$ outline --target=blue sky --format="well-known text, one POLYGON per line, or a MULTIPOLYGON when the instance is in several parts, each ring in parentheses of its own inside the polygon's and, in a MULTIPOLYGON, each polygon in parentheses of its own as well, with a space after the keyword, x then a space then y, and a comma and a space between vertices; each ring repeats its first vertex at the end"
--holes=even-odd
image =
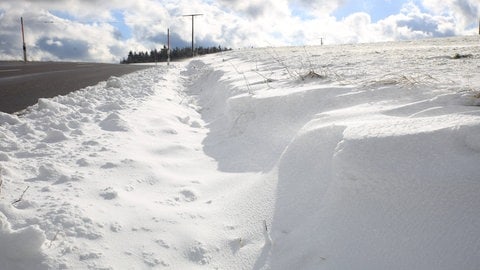
POLYGON ((68 60, 114 62, 119 60, 131 50, 149 50, 162 47, 166 42, 166 32, 170 27, 173 46, 184 46, 191 43, 191 21, 179 15, 193 13, 204 13, 196 21, 195 41, 198 46, 220 45, 234 48, 295 45, 318 45, 321 36, 327 44, 389 41, 476 34, 480 13, 479 0, 108 0, 63 0, 49 1, 27 0, 2 0, 0 4, 0 59, 21 59, 21 45, 19 33, 19 17, 25 17, 26 42, 33 60, 68 60), (69 57, 69 51, 77 52, 69 57), (54 22, 45 25, 45 21, 54 22))
POLYGON ((389 16, 399 13, 403 5, 409 2, 414 2, 416 1, 402 0, 344 0, 347 2, 332 14, 339 19, 345 18, 353 13, 358 12, 364 12, 369 14, 373 22, 376 22, 389 16))
MULTIPOLYGON (((336 19, 341 20, 355 13, 361 12, 366 13, 370 16, 372 22, 377 22, 395 14, 399 14, 406 3, 416 3, 421 10, 424 10, 419 0, 344 0, 343 4, 333 11, 330 15, 335 17, 336 19)), ((113 25, 121 34, 121 39, 127 39, 132 38, 132 29, 125 23, 124 16, 125 10, 118 9, 114 9, 110 12, 114 19, 105 21, 113 25)), ((301 18, 304 20, 308 20, 313 18, 312 14, 308 14, 302 6, 294 3, 289 5, 292 14, 301 18)), ((55 10, 51 13, 63 19, 82 21, 67 12, 55 10)), ((86 23, 90 23, 93 21, 83 21, 86 23)), ((211 3, 215 1, 208 1, 211 3)), ((104 22, 100 20, 97 22, 104 22)))
POLYGON ((132 38, 132 29, 128 26, 126 25, 124 20, 123 11, 121 10, 114 10, 112 11, 112 15, 114 18, 112 25, 113 25, 121 32, 122 36, 123 39, 127 39, 132 38))
POLYGON ((60 18, 68 20, 73 21, 79 22, 87 24, 100 23, 106 23, 110 24, 116 28, 121 34, 121 39, 128 39, 132 37, 132 30, 129 26, 125 24, 124 17, 124 10, 112 9, 111 11, 112 19, 95 19, 93 18, 89 19, 81 18, 77 18, 71 11, 53 10, 49 10, 50 13, 60 18))
MULTIPOLYGON (((391 15, 398 14, 404 5, 409 2, 415 2, 417 1, 405 0, 345 0, 345 4, 336 9, 331 15, 340 20, 356 12, 364 12, 369 14, 373 22, 376 22, 385 18, 391 15)), ((132 30, 125 24, 122 10, 115 10, 111 12, 114 17, 112 24, 122 33, 122 37, 127 39, 132 37, 132 30)), ((290 5, 290 8, 293 15, 297 15, 303 19, 309 19, 313 17, 305 13, 304 9, 296 5, 290 5)), ((56 12, 55 14, 60 17, 68 19, 73 17, 67 13, 61 12, 56 12)))

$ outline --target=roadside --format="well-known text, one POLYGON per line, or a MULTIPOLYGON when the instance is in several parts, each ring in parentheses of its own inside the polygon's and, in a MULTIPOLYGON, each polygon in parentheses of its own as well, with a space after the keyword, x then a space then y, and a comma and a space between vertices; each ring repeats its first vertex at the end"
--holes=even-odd
POLYGON ((50 98, 59 95, 64 95, 76 90, 90 86, 92 86, 113 76, 119 76, 147 68, 152 67, 147 65, 129 65, 94 63, 58 62, 0 62, 0 111, 8 113, 14 113, 25 109, 29 106, 36 104, 39 98, 50 98))

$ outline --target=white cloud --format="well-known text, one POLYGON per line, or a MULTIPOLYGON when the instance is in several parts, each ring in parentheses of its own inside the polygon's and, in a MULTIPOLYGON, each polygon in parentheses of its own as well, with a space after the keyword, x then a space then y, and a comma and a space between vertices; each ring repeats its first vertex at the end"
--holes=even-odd
POLYGON ((190 45, 191 33, 191 19, 181 15, 193 13, 203 13, 195 19, 195 34, 197 44, 205 46, 219 45, 237 48, 255 46, 319 44, 322 37, 328 43, 368 42, 466 34, 472 33, 480 12, 477 0, 421 0, 423 10, 413 2, 406 5, 399 14, 393 15, 374 23, 368 13, 355 13, 340 20, 330 15, 347 1, 343 0, 263 0, 139 0, 135 1, 113 0, 109 1, 97 0, 61 0, 57 1, 41 0, 30 0, 20 1, 8 0, 0 2, 0 59, 21 59, 21 38, 19 24, 20 15, 25 18, 26 39, 30 60, 70 60, 116 62, 126 55, 129 50, 143 51, 161 47, 166 41, 167 28, 171 29, 173 45, 184 46, 190 45), (127 39, 120 35, 116 14, 123 14, 124 22, 131 30, 132 36, 127 39), (61 18, 54 14, 67 14, 61 18))
POLYGON ((463 31, 469 27, 478 26, 478 20, 480 16, 480 2, 477 0, 422 0, 422 4, 430 11, 437 15, 445 16, 453 18, 455 22, 457 32, 463 31))
MULTIPOLYGON (((46 9, 36 3, 25 2, 14 7, 6 3, 0 4, 0 10, 4 10, 3 15, 0 19, 0 38, 5 41, 7 45, 0 50, 0 58, 11 59, 22 59, 21 42, 20 17, 24 17, 25 38, 25 42, 27 46, 27 55, 30 60, 69 60, 98 61, 107 62, 118 61, 118 56, 113 54, 110 49, 113 46, 121 46, 121 42, 115 38, 115 30, 112 25, 105 23, 81 23, 69 20, 59 18, 53 15, 46 9)), ((61 8, 57 5, 51 5, 56 9, 61 8)), ((50 7, 49 3, 45 6, 50 7)))
POLYGON ((411 3, 405 5, 399 14, 391 16, 379 22, 380 32, 387 36, 392 40, 404 40, 413 39, 434 37, 449 36, 457 34, 454 27, 452 27, 454 18, 441 16, 437 16, 427 13, 422 12, 419 7, 411 3))
POLYGON ((437 13, 437 14, 441 13, 454 14, 455 16, 467 18, 465 19, 470 20, 476 20, 480 14, 480 3, 476 0, 422 0, 422 4, 427 8, 437 13))
POLYGON ((346 3, 348 1, 346 0, 288 0, 294 5, 300 5, 308 11, 310 11, 310 13, 314 13, 329 14, 346 3))

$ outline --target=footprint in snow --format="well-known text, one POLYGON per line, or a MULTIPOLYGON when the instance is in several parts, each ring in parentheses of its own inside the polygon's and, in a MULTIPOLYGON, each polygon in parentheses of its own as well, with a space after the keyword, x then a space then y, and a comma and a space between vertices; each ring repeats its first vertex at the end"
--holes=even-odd
POLYGON ((192 202, 197 200, 197 196, 196 195, 193 191, 184 189, 186 190, 182 190, 179 192, 182 197, 184 201, 188 202, 192 202))
POLYGON ((84 146, 96 146, 100 145, 100 143, 96 141, 92 140, 88 140, 90 141, 86 141, 81 144, 84 146))
POLYGON ((170 128, 169 128, 162 130, 162 132, 166 134, 175 135, 179 133, 174 129, 170 128))
POLYGON ((246 240, 241 238, 242 237, 238 237, 238 238, 233 239, 229 241, 229 245, 232 252, 234 254, 236 253, 247 244, 247 242, 246 240))
POLYGON ((106 200, 110 200, 114 199, 118 197, 118 193, 111 187, 108 187, 101 191, 99 195, 105 199, 106 200))
POLYGON ((122 230, 122 226, 119 223, 115 222, 110 225, 110 230, 113 232, 120 232, 122 230))
POLYGON ((81 167, 86 167, 90 165, 88 161, 84 158, 80 158, 82 159, 78 159, 76 162, 76 164, 80 166, 81 167))
POLYGON ((70 132, 71 137, 72 136, 80 136, 84 135, 83 131, 80 130, 80 129, 76 129, 70 132))
POLYGON ((188 125, 192 127, 193 128, 200 128, 202 127, 200 123, 197 121, 191 121, 190 117, 188 116, 184 117, 177 117, 180 122, 186 125, 188 125))
POLYGON ((155 243, 156 243, 160 246, 164 248, 169 249, 170 247, 165 241, 161 239, 157 239, 156 241, 155 239, 155 243))
POLYGON ((201 128, 202 127, 200 123, 196 121, 192 121, 190 125, 192 128, 201 128))
POLYGON ((144 263, 150 267, 153 267, 161 265, 162 266, 167 267, 170 265, 164 261, 157 258, 156 259, 156 255, 152 252, 148 252, 144 251, 142 254, 144 263))
POLYGON ((110 169, 118 167, 116 164, 109 162, 106 163, 100 167, 103 169, 110 169))
POLYGON ((79 258, 82 261, 94 259, 98 259, 102 257, 102 253, 98 252, 91 252, 87 253, 81 254, 80 253, 79 258))
POLYGON ((184 124, 187 124, 188 125, 190 121, 190 117, 188 116, 184 117, 177 117, 180 122, 184 124))
POLYGON ((210 263, 211 257, 208 253, 208 250, 205 248, 203 244, 199 242, 195 242, 195 244, 189 248, 186 252, 186 255, 189 260, 196 263, 201 265, 205 265, 210 263))

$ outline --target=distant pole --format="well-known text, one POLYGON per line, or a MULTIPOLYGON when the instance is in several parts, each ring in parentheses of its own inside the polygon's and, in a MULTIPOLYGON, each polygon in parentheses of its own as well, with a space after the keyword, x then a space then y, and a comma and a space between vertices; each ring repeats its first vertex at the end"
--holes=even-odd
POLYGON ((192 16, 192 57, 196 56, 194 54, 194 20, 195 16, 192 16))
POLYGON ((27 60, 26 46, 25 42, 24 29, 23 17, 21 17, 21 28, 22 34, 23 50, 24 61, 26 64, 27 60))
POLYGON ((191 48, 192 46, 192 57, 194 57, 195 56, 194 51, 194 17, 197 16, 201 16, 204 14, 190 14, 188 15, 183 15, 184 17, 187 16, 191 16, 192 18, 192 40, 191 44, 192 42, 191 48))
POLYGON ((170 65, 170 31, 168 27, 167 32, 167 65, 170 65))

